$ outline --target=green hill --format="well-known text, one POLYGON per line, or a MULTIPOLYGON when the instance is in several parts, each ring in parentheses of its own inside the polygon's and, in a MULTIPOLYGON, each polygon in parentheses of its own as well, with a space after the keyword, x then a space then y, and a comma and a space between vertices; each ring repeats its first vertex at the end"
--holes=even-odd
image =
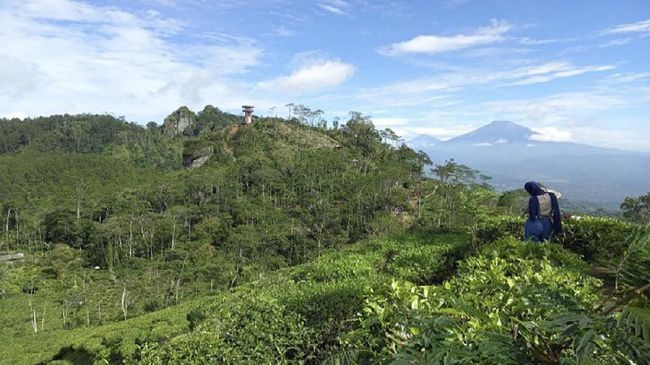
POLYGON ((253 363, 632 363, 647 363, 649 333, 647 293, 650 262, 647 233, 639 226, 612 219, 583 218, 566 221, 566 235, 549 244, 535 245, 519 241, 523 220, 502 214, 517 210, 506 194, 495 193, 477 171, 452 161, 432 167, 433 179, 424 175, 429 157, 404 146, 391 130, 376 130, 370 119, 354 112, 342 126, 310 125, 303 119, 256 118, 253 125, 240 125, 238 117, 209 106, 196 114, 183 106, 169 116, 161 127, 153 123, 143 127, 108 116, 58 116, 21 120, 0 120, 0 188, 3 229, 0 233, 0 363, 253 363), (2 254, 24 252, 25 260, 7 261, 2 254))

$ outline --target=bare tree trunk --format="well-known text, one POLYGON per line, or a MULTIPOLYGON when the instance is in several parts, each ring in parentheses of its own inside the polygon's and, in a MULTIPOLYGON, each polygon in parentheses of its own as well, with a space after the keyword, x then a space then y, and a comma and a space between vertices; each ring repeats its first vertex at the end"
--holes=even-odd
POLYGON ((16 228, 16 234, 15 238, 16 244, 18 244, 19 236, 19 226, 18 217, 18 213, 15 209, 14 211, 15 222, 16 228))
POLYGON ((187 256, 186 256, 183 262, 180 274, 179 275, 175 282, 174 290, 175 298, 175 302, 178 303, 180 288, 181 281, 184 273, 185 265, 187 261, 187 256))
POLYGON ((9 238, 9 222, 11 210, 11 208, 8 208, 7 213, 6 219, 5 234, 5 240, 4 244, 7 244, 8 246, 9 238))
POLYGON ((33 326, 34 333, 38 333, 38 325, 36 311, 34 310, 32 310, 32 328, 33 326))
POLYGON ((153 226, 150 231, 150 260, 153 260, 154 252, 154 247, 153 249, 154 241, 153 243, 154 239, 155 228, 153 226))
POLYGON ((31 314, 31 322, 34 333, 38 333, 38 326, 36 312, 33 307, 32 300, 32 294, 30 294, 28 298, 29 306, 31 314))
POLYGON ((172 234, 171 249, 174 250, 176 241, 175 242, 176 230, 176 216, 174 216, 173 219, 172 234))
POLYGON ((45 326, 45 320, 47 304, 47 301, 45 301, 42 315, 41 322, 41 331, 44 331, 45 329, 44 324, 45 326))
POLYGON ((239 272, 239 266, 236 266, 235 272, 236 271, 234 276, 229 285, 229 288, 233 288, 235 285, 237 278, 238 280, 239 272))
POLYGON ((132 258, 133 256, 133 232, 132 227, 133 223, 133 219, 132 216, 129 222, 129 257, 132 258))
POLYGON ((125 320, 127 319, 127 315, 128 305, 126 299, 127 293, 126 289, 126 285, 125 283, 121 299, 121 310, 123 314, 125 320))
POLYGON ((66 310, 66 305, 65 302, 62 309, 63 323, 63 327, 65 330, 66 326, 67 313, 66 310))
POLYGON ((79 220, 80 218, 81 200, 81 189, 79 185, 77 185, 76 188, 76 219, 79 220))

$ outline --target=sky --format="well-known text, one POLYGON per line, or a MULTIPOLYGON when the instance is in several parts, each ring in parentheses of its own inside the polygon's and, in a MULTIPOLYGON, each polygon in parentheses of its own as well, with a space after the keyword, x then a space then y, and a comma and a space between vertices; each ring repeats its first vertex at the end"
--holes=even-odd
POLYGON ((183 104, 198 112, 208 104, 240 115, 242 104, 254 104, 257 116, 289 116, 289 102, 325 111, 324 118, 345 118, 350 110, 369 115, 378 128, 391 128, 406 139, 425 134, 446 140, 496 120, 510 120, 533 129, 546 141, 568 141, 632 150, 650 151, 650 1, 564 0, 431 0, 427 1, 363 0, 215 0, 122 0, 108 1, 38 0, 0 0, 0 117, 17 118, 66 113, 110 113, 145 125, 149 121, 163 122, 164 117, 183 104))

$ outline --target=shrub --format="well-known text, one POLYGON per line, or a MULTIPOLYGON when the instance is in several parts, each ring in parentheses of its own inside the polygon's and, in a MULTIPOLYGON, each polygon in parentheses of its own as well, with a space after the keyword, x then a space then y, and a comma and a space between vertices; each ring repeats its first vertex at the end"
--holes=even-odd
POLYGON ((630 359, 618 351, 619 345, 602 318, 593 309, 600 298, 599 290, 600 282, 583 274, 579 259, 556 244, 524 244, 512 239, 499 241, 482 249, 481 253, 460 263, 459 275, 439 286, 417 286, 407 282, 394 282, 388 295, 370 297, 358 319, 360 328, 342 336, 342 342, 361 362, 378 363, 396 362, 403 363, 494 363, 507 364, 530 363, 573 363, 578 362, 619 363, 630 359))
POLYGON ((610 218, 586 217, 582 217, 579 219, 573 219, 567 220, 564 224, 564 235, 559 238, 559 242, 565 247, 573 251, 582 255, 587 261, 602 262, 609 262, 613 260, 620 259, 623 255, 627 246, 625 243, 633 231, 634 225, 610 218))
MULTIPOLYGON (((610 218, 585 217, 563 220, 564 234, 554 239, 572 251, 581 255, 586 260, 592 262, 610 262, 623 256, 626 246, 625 242, 633 231, 634 225, 610 218)), ((511 236, 517 238, 523 238, 524 219, 516 216, 500 216, 490 218, 480 223, 474 235, 476 240, 481 244, 491 243, 501 238, 511 236)))
POLYGON ((523 233, 524 221, 521 217, 508 215, 496 216, 487 218, 478 224, 473 236, 474 236, 475 240, 482 244, 494 242, 499 239, 505 237, 510 236, 523 239, 523 233))

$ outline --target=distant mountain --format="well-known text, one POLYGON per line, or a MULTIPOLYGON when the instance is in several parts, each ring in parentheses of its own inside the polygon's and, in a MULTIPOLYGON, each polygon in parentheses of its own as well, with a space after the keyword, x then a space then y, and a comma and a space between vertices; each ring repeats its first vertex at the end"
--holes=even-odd
MULTIPOLYGON (((426 146, 416 143, 409 142, 410 147, 424 150, 436 164, 452 158, 458 162, 472 167, 493 178, 491 182, 499 191, 522 187, 526 181, 537 180, 553 188, 560 190, 565 198, 575 201, 589 201, 611 209, 616 209, 626 196, 638 196, 650 192, 650 154, 646 153, 619 150, 567 142, 551 142, 535 140, 535 131, 510 121, 495 121, 473 131, 446 141, 426 146)), ((417 142, 426 140, 426 136, 419 136, 417 142)))
POLYGON ((412 148, 416 150, 420 150, 435 146, 441 143, 442 141, 434 137, 425 134, 421 134, 409 140, 407 144, 412 148))
POLYGON ((522 126, 510 121, 494 121, 487 125, 470 132, 446 141, 447 144, 473 144, 485 146, 497 144, 510 143, 530 143, 530 138, 536 133, 530 129, 522 126))

